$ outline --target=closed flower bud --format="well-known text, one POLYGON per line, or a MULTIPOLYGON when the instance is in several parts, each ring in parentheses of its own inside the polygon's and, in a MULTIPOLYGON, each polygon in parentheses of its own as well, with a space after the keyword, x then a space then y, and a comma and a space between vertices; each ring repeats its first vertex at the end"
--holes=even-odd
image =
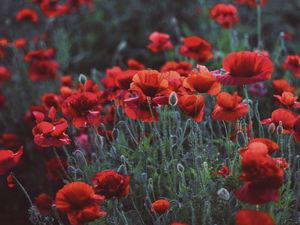
POLYGON ((79 82, 84 85, 86 83, 87 79, 87 78, 84 74, 80 74, 80 75, 78 79, 79 82))
POLYGON ((178 98, 176 92, 172 92, 169 96, 169 105, 174 106, 176 106, 178 102, 178 98))
POLYGON ((276 131, 277 133, 277 135, 281 135, 283 132, 283 128, 282 121, 280 121, 276 131))
POLYGON ((142 174, 141 172, 141 181, 146 184, 147 183, 147 179, 148 179, 147 173, 143 172, 142 174))
POLYGON ((220 199, 221 198, 223 200, 229 201, 228 200, 230 199, 230 195, 227 189, 223 188, 220 188, 217 192, 217 193, 220 199))
POLYGON ((268 133, 271 134, 275 131, 275 125, 276 124, 272 123, 268 126, 268 133))
POLYGON ((177 171, 182 174, 183 174, 185 169, 183 165, 180 163, 178 163, 177 166, 177 171))
POLYGON ((170 204, 168 200, 160 199, 162 200, 158 200, 152 203, 152 207, 153 211, 159 214, 162 214, 167 212, 170 208, 170 204))

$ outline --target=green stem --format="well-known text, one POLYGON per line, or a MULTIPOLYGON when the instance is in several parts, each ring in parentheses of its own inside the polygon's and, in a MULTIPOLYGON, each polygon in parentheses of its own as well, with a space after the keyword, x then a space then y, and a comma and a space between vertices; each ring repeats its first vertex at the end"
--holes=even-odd
POLYGON ((16 183, 20 188, 25 195, 28 200, 28 201, 32 207, 33 205, 33 203, 29 195, 24 187, 16 177, 11 173, 10 175, 11 175, 16 183))

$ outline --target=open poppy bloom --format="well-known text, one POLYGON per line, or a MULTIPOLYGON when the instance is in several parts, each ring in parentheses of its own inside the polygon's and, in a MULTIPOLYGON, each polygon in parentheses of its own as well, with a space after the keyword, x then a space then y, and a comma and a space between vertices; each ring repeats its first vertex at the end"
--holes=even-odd
POLYGON ((185 61, 178 61, 180 62, 172 61, 168 61, 161 67, 160 72, 164 73, 165 72, 175 71, 179 73, 182 76, 186 77, 192 71, 193 67, 193 65, 185 61))
POLYGON ((17 12, 16 16, 16 20, 19 21, 29 21, 33 23, 37 23, 38 21, 38 16, 37 12, 29 8, 25 8, 21 9, 21 10, 17 12))
POLYGON ((52 107, 53 107, 57 110, 61 109, 60 108, 61 101, 61 97, 58 95, 54 93, 45 93, 44 95, 43 93, 42 99, 42 103, 46 110, 47 108, 48 110, 52 107))
POLYGON ((290 84, 289 83, 287 80, 281 79, 279 80, 273 80, 272 83, 273 88, 274 92, 274 94, 281 95, 282 93, 286 91, 287 92, 295 93, 295 87, 290 84))
POLYGON ((184 77, 180 76, 181 75, 177 72, 173 71, 171 71, 167 72, 161 73, 162 77, 166 79, 168 81, 169 87, 170 90, 177 93, 177 94, 182 95, 186 94, 186 90, 184 88, 182 84, 183 84, 184 77))
MULTIPOLYGON (((257 4, 257 0, 235 0, 236 3, 241 4, 245 4, 251 7, 257 7, 258 3, 257 4)), ((262 7, 265 6, 268 0, 260 0, 260 2, 259 0, 260 4, 262 7)))
POLYGON ((240 154, 241 154, 246 151, 249 150, 257 148, 259 148, 259 143, 265 144, 267 146, 268 150, 268 154, 270 155, 275 152, 279 150, 279 145, 277 143, 270 139, 266 138, 253 138, 255 139, 251 139, 248 145, 245 149, 240 149, 240 154))
POLYGON ((128 58, 127 65, 129 70, 143 70, 145 69, 145 65, 144 65, 140 62, 137 60, 130 58, 129 60, 128 58))
POLYGON ((166 50, 171 49, 173 48, 173 44, 170 41, 170 37, 168 34, 157 32, 153 32, 153 33, 149 35, 149 39, 151 42, 147 47, 154 53, 166 50))
POLYGON ((83 182, 73 182, 68 184, 67 184, 57 192, 55 202, 57 209, 61 212, 67 214, 69 220, 72 225, 82 225, 88 222, 90 222, 98 218, 105 217, 107 212, 102 211, 98 205, 104 201, 104 196, 98 195, 94 193, 93 188, 89 185, 83 182))
POLYGON ((0 150, 0 175, 2 175, 8 172, 19 163, 21 157, 23 153, 23 147, 22 145, 16 153, 12 152, 14 151, 8 150, 0 150))
POLYGON ((11 77, 11 74, 7 68, 3 66, 0 66, 0 84, 2 83, 11 77))
POLYGON ((139 71, 130 69, 130 70, 121 71, 116 77, 115 80, 116 86, 121 89, 128 90, 130 87, 130 85, 134 76, 134 75, 139 71))
POLYGON ((67 134, 65 133, 68 126, 68 125, 67 121, 63 118, 61 118, 57 120, 55 118, 56 113, 56 109, 52 106, 49 111, 49 113, 48 117, 49 117, 51 121, 50 122, 44 121, 45 117, 46 116, 42 113, 38 112, 39 111, 34 112, 34 115, 36 119, 37 124, 32 130, 32 132, 34 136, 34 143, 41 147, 51 147, 49 146, 59 147, 70 144, 70 140, 67 134))
POLYGON ((245 209, 241 209, 243 210, 239 210, 236 215, 236 225, 275 225, 275 223, 271 216, 264 212, 259 211, 255 210, 245 209))
POLYGON ((14 48, 20 49, 25 48, 27 43, 26 39, 22 38, 17 38, 19 39, 14 40, 13 44, 14 48))
POLYGON ((205 62, 209 60, 213 57, 212 51, 212 47, 210 43, 203 39, 199 37, 195 36, 191 36, 183 39, 183 44, 180 48, 179 51, 181 55, 194 59, 198 62, 200 63, 205 62))
POLYGON ((300 56, 296 55, 288 55, 283 64, 283 68, 292 72, 295 77, 300 77, 300 56))
POLYGON ((24 57, 24 61, 29 62, 27 61, 36 60, 50 60, 54 57, 55 53, 55 50, 53 48, 50 48, 46 49, 39 49, 33 50, 27 53, 24 57))
POLYGON ((62 111, 65 116, 68 116, 72 118, 72 124, 76 127, 84 127, 88 125, 96 126, 100 124, 101 122, 101 118, 100 114, 101 106, 99 103, 99 100, 97 94, 90 92, 83 92, 75 91, 63 102, 62 107, 62 111))
POLYGON ((227 73, 223 74, 216 75, 219 80, 222 84, 229 85, 242 85, 254 83, 267 80, 271 78, 274 67, 272 62, 269 58, 265 56, 255 52, 245 51, 238 52, 234 52, 227 55, 223 61, 223 67, 227 73))
POLYGON ((233 95, 231 95, 226 92, 222 92, 216 97, 217 102, 212 113, 212 116, 214 120, 223 120, 227 122, 233 121, 238 119, 244 116, 248 113, 248 105, 245 103, 241 103, 242 98, 238 95, 236 91, 233 95))
POLYGON ((226 4, 220 3, 218 4, 217 4, 211 9, 210 14, 211 18, 215 20, 218 24, 227 29, 232 27, 237 23, 239 22, 239 18, 237 15, 237 10, 235 6, 231 4, 226 4))
POLYGON ((217 94, 221 91, 221 84, 217 81, 216 77, 212 75, 212 73, 204 66, 199 66, 198 65, 199 71, 193 71, 185 78, 183 82, 183 86, 187 89, 192 92, 204 93, 216 95, 217 94))
POLYGON ((279 101, 284 107, 291 108, 299 108, 300 106, 300 102, 297 101, 298 97, 296 96, 294 96, 294 94, 290 92, 283 92, 280 97, 280 95, 274 95, 275 98, 279 100, 279 101))
POLYGON ((276 129, 281 121, 282 124, 283 130, 283 133, 291 133, 295 123, 296 117, 293 112, 287 109, 280 108, 278 109, 273 111, 271 117, 272 118, 265 119, 260 122, 263 123, 261 124, 270 125, 272 122, 275 126, 276 129))
POLYGON ((117 172, 113 170, 106 170, 96 173, 92 180, 93 186, 95 193, 101 195, 105 196, 106 200, 114 197, 119 198, 125 197, 129 194, 130 186, 130 177, 127 175, 122 174, 117 172))
POLYGON ((278 201, 279 197, 279 189, 283 183, 283 178, 284 174, 282 170, 275 161, 269 154, 268 146, 260 142, 255 142, 250 145, 248 149, 242 153, 242 176, 239 178, 244 181, 245 181, 244 185, 239 189, 235 191, 235 196, 240 200, 252 204, 264 204, 271 201, 278 201))
POLYGON ((180 97, 179 96, 178 105, 183 114, 187 116, 192 117, 195 122, 200 122, 203 120, 204 108, 204 97, 199 95, 184 95, 180 97))
POLYGON ((159 199, 161 200, 157 200, 154 202, 152 204, 153 211, 159 214, 163 214, 167 212, 170 208, 170 203, 169 201, 164 199, 159 199))

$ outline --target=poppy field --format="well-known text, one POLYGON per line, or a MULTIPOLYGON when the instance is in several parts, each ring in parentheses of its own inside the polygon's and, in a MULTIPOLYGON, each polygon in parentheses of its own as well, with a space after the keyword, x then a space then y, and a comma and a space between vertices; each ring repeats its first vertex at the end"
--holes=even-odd
POLYGON ((298 100, 300 71, 300 15, 300 2, 296 0, 282 2, 278 0, 193 0, 189 1, 155 0, 35 0, 19 1, 4 0, 0 10, 0 122, 0 225, 255 225, 300 225, 300 100, 298 100))

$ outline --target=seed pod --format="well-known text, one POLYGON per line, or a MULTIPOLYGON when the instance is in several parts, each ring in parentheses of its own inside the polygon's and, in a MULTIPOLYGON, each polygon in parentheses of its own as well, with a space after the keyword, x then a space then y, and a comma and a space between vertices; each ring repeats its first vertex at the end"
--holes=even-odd
POLYGON ((177 166, 177 171, 182 174, 184 173, 185 167, 180 163, 178 163, 177 166))
POLYGON ((176 106, 178 102, 178 98, 176 92, 172 92, 169 96, 169 105, 174 106, 176 106))
POLYGON ((219 197, 220 198, 227 201, 230 199, 230 195, 227 189, 223 188, 220 188, 217 192, 217 193, 219 197))
POLYGON ((80 74, 79 78, 78 79, 78 80, 81 84, 85 85, 85 84, 87 80, 87 78, 84 74, 80 74))

